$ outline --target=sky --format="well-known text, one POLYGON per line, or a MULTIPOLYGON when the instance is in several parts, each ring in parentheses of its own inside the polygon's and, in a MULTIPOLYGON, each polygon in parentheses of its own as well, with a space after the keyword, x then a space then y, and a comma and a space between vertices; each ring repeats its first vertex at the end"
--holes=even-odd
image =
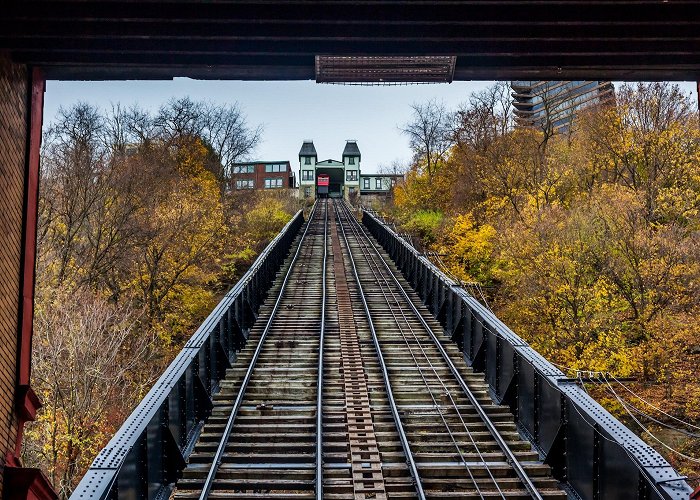
MULTIPOLYGON (((49 81, 46 88, 44 116, 45 125, 53 121, 59 108, 82 101, 110 110, 112 102, 128 106, 135 104, 154 111, 169 99, 189 96, 196 100, 209 100, 220 104, 237 102, 251 125, 264 125, 262 140, 251 160, 275 161, 289 160, 294 168, 298 167, 298 152, 304 139, 313 139, 320 160, 340 158, 347 138, 357 140, 362 156, 361 168, 364 173, 377 173, 382 165, 389 165, 396 160, 406 162, 411 156, 407 137, 401 133, 399 127, 411 120, 411 103, 437 99, 451 109, 468 100, 470 94, 494 83, 492 82, 455 82, 448 84, 373 87, 359 86, 323 85, 310 81, 272 82, 208 81, 177 78, 170 81, 127 81, 81 82, 49 81)), ((697 101, 695 82, 684 82, 680 86, 697 101)))

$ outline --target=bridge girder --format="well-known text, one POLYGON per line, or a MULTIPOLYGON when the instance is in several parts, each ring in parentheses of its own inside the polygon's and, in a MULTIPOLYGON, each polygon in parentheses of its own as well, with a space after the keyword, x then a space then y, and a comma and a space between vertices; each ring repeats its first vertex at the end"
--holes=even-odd
POLYGON ((340 1, 227 1, 43 0, 39 1, 11 0, 0 17, 0 50, 8 50, 16 61, 43 67, 50 79, 162 79, 183 76, 205 79, 282 80, 315 79, 315 55, 456 55, 454 80, 493 79, 528 79, 697 80, 700 75, 700 2, 693 0, 666 2, 646 0, 522 0, 483 0, 435 2, 414 0, 340 1))

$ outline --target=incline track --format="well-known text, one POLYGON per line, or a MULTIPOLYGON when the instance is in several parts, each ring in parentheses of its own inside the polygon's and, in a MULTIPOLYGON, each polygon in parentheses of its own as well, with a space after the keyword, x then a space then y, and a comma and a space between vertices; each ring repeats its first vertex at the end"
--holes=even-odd
POLYGON ((529 444, 519 437, 510 410, 493 404, 481 375, 475 374, 461 361, 459 350, 442 335, 441 328, 344 202, 319 200, 257 319, 246 345, 214 399, 215 406, 178 485, 175 498, 353 498, 567 498, 529 444))

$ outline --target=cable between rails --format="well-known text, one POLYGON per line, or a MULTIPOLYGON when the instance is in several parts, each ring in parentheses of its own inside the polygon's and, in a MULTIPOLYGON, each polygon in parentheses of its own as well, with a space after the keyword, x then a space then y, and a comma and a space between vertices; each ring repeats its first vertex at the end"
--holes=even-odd
MULTIPOLYGON (((478 483, 472 473, 461 449, 455 438, 454 434, 447 421, 440 405, 435 397, 431 387, 409 341, 400 325, 399 319, 391 306, 392 302, 398 307, 400 304, 399 300, 371 254, 368 250, 368 245, 352 222, 350 225, 360 249, 368 264, 369 269, 379 285, 380 279, 384 281, 385 287, 379 287, 412 359, 426 388, 436 410, 472 482, 479 497, 485 498, 478 483), (391 300, 387 294, 386 289, 391 295, 391 300)), ((441 386, 445 394, 449 399, 454 410, 471 442, 472 446, 484 465, 489 476, 501 497, 506 499, 488 464, 477 444, 471 431, 466 424, 457 404, 423 347, 422 343, 409 321, 402 308, 399 307, 404 322, 408 328, 423 357, 441 386)))
POLYGON ((323 246, 322 281, 322 293, 321 320, 319 338, 318 374, 317 383, 317 404, 316 427, 316 469, 315 488, 317 500, 322 500, 323 496, 323 444, 322 440, 323 432, 323 416, 322 412, 323 404, 323 373, 324 351, 325 326, 326 314, 326 280, 327 272, 326 267, 327 259, 328 203, 327 198, 324 202, 324 223, 323 246))
MULTIPOLYGON (((398 280, 384 258, 374 244, 370 243, 382 263, 406 300, 407 303, 423 326, 437 348, 464 392, 471 401, 480 417, 495 440, 510 462, 514 470, 532 497, 541 500, 541 496, 517 458, 497 430, 495 426, 478 402, 472 392, 466 384, 437 338, 423 318, 398 280)), ((355 221, 359 231, 366 234, 359 222, 355 221)))

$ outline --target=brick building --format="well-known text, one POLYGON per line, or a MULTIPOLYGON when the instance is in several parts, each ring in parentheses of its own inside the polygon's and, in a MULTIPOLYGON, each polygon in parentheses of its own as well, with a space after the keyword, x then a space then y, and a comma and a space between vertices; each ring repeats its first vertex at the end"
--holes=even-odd
POLYGON ((230 178, 229 189, 233 190, 252 189, 286 189, 295 187, 295 178, 289 161, 257 161, 255 162, 243 162, 234 164, 230 178))
POLYGON ((39 499, 56 498, 48 482, 39 469, 23 468, 20 457, 23 430, 25 422, 33 420, 40 403, 30 386, 31 339, 33 316, 34 270, 36 247, 36 228, 39 170, 39 145, 41 138, 44 86, 44 81, 40 72, 12 62, 0 52, 0 174, 2 194, 0 198, 0 497, 7 499, 39 499))

